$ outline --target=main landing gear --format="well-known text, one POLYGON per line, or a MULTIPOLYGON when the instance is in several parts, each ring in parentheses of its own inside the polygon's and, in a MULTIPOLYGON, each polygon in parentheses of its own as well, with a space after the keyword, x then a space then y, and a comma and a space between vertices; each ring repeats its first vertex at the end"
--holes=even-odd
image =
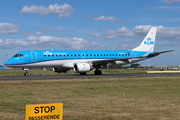
POLYGON ((98 66, 94 66, 96 70, 94 72, 95 75, 101 75, 102 73, 102 71, 98 69, 102 68, 101 67, 99 64, 98 66))
POLYGON ((95 70, 94 73, 96 75, 101 75, 102 73, 102 71, 100 70, 95 70))
POLYGON ((80 73, 80 75, 86 75, 86 73, 80 73))

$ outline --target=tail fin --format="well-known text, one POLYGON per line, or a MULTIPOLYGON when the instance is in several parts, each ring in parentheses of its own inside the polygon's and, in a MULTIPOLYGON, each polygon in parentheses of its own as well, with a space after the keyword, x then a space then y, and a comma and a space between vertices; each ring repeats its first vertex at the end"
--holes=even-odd
POLYGON ((150 52, 153 52, 155 43, 155 39, 156 35, 157 27, 152 27, 142 42, 139 46, 131 50, 136 51, 149 51, 150 49, 150 52))

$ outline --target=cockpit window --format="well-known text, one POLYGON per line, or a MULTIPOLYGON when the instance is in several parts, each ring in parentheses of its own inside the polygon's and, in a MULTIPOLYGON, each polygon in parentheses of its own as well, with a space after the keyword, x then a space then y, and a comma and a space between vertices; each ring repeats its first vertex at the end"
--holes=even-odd
POLYGON ((12 57, 19 57, 19 54, 17 54, 12 57))
POLYGON ((12 57, 24 57, 24 55, 22 54, 17 54, 12 57))
POLYGON ((24 57, 24 55, 22 54, 19 55, 20 57, 24 57))

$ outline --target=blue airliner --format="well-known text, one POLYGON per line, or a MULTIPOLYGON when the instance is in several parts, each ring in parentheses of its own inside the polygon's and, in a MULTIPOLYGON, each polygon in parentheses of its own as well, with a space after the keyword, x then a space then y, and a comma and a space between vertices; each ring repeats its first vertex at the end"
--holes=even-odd
POLYGON ((4 69, 8 67, 5 66, 0 66, 0 69, 4 69))
POLYGON ((87 75, 85 74, 95 68, 94 74, 97 75, 101 75, 102 73, 100 69, 102 66, 113 65, 124 65, 129 64, 148 59, 149 58, 154 57, 162 53, 170 52, 174 50, 172 50, 160 52, 153 52, 155 43, 155 40, 157 28, 153 26, 142 42, 139 46, 131 50, 37 50, 23 51, 18 53, 8 60, 5 64, 6 67, 18 68, 22 68, 26 72, 23 74, 27 77, 29 68, 53 68, 54 71, 59 73, 62 72, 66 72, 71 69, 72 69, 76 72, 81 74, 82 75, 87 75))

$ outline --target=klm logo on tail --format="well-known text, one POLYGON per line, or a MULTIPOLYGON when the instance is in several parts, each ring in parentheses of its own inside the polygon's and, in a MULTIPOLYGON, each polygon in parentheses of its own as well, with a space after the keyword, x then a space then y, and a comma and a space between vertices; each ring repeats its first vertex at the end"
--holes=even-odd
POLYGON ((154 43, 155 42, 150 40, 152 39, 149 37, 145 39, 148 41, 144 41, 144 44, 147 45, 153 45, 154 43))
POLYGON ((150 41, 152 39, 149 37, 145 39, 149 40, 147 41, 150 41))

